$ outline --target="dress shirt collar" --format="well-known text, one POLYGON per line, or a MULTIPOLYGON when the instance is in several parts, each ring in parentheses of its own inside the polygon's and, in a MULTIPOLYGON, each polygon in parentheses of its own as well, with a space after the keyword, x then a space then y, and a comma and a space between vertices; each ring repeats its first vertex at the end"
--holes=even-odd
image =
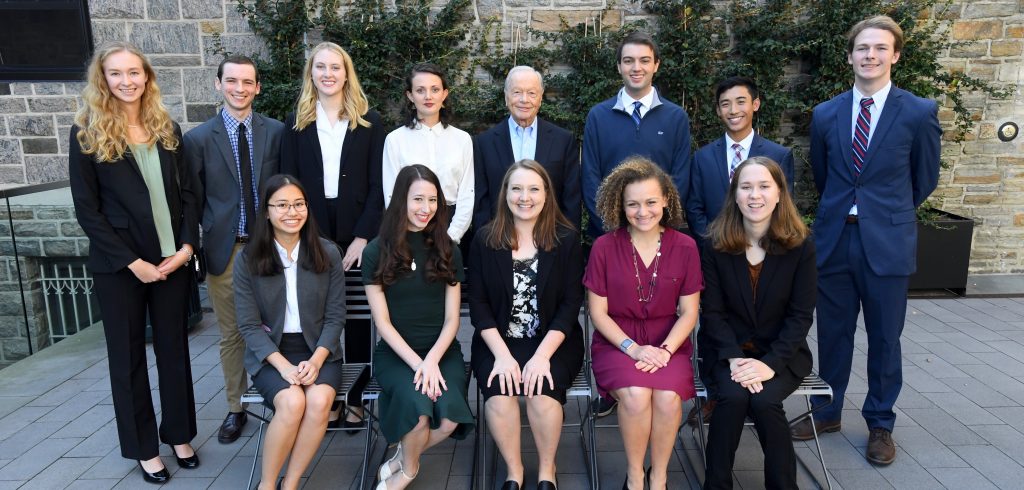
POLYGON ((657 90, 652 85, 650 92, 639 99, 635 99, 626 92, 624 88, 621 88, 619 92, 619 99, 618 104, 628 112, 632 113, 634 101, 639 100, 642 105, 644 111, 648 110, 654 107, 656 101, 658 101, 657 90))
MULTIPOLYGON (((537 130, 538 122, 539 117, 535 116, 532 123, 524 129, 529 129, 532 131, 527 131, 523 134, 530 135, 535 135, 537 130)), ((510 131, 513 135, 517 134, 518 128, 522 128, 511 115, 508 120, 510 131)))
POLYGON ((252 125, 253 114, 251 110, 244 120, 240 121, 236 119, 225 109, 221 109, 221 116, 226 129, 230 132, 233 133, 237 132, 240 124, 245 124, 247 131, 251 131, 252 125))
MULTIPOLYGON (((883 87, 874 94, 870 96, 873 100, 874 107, 877 111, 872 112, 876 114, 882 110, 892 87, 892 82, 890 81, 883 87)), ((859 105, 861 100, 866 96, 861 93, 855 84, 852 89, 853 99, 853 106, 858 108, 854 113, 859 113, 859 105)))
POLYGON ((726 146, 728 151, 732 153, 732 146, 737 143, 741 145, 741 151, 749 153, 755 133, 756 132, 752 130, 745 138, 740 141, 735 141, 730 137, 729 133, 725 133, 726 146))
POLYGON ((288 252, 275 238, 273 242, 278 253, 284 268, 291 268, 298 260, 301 244, 301 240, 297 241, 295 248, 291 254, 295 256, 295 260, 291 260, 288 255, 288 252))
POLYGON ((437 136, 441 136, 445 132, 446 128, 444 123, 440 122, 431 127, 429 127, 419 121, 417 121, 413 131, 423 131, 427 132, 432 133, 437 136))

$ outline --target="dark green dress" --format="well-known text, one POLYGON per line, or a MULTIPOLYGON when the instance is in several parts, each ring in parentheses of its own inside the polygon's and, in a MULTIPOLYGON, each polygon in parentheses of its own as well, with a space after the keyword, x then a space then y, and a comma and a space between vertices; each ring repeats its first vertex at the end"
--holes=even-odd
MULTIPOLYGON (((431 429, 437 429, 444 418, 460 424, 452 436, 463 440, 473 428, 475 420, 467 402, 468 382, 459 341, 455 340, 441 359, 439 367, 448 389, 434 402, 416 390, 413 381, 414 372, 392 349, 385 341, 379 340, 373 357, 373 373, 382 389, 379 411, 382 431, 388 442, 396 442, 413 429, 422 415, 429 417, 431 429)), ((408 345, 421 356, 425 356, 435 343, 443 327, 446 284, 426 282, 424 274, 427 253, 422 232, 408 232, 407 237, 417 268, 407 276, 384 290, 391 322, 408 345)), ((380 250, 379 239, 374 239, 363 249, 362 270, 364 284, 371 284, 379 262, 380 250)), ((464 279, 461 255, 457 247, 453 247, 453 265, 457 271, 456 278, 460 283, 464 279)))

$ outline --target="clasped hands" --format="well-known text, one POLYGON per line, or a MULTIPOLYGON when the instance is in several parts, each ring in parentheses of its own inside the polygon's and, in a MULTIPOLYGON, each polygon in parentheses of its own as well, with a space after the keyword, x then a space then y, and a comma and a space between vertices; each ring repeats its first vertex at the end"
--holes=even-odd
POLYGON ((192 249, 190 245, 186 244, 174 254, 162 260, 159 265, 154 265, 140 258, 128 265, 129 270, 135 275, 140 282, 149 283, 166 280, 169 275, 188 262, 192 254, 192 249))
POLYGON ((774 377, 775 371, 763 362, 757 359, 749 358, 729 358, 731 379, 750 391, 752 393, 760 393, 763 389, 763 383, 768 381, 774 377))
POLYGON ((283 369, 279 370, 281 377, 291 385, 311 385, 317 378, 320 368, 314 361, 306 360, 298 363, 298 365, 291 365, 290 363, 283 369))
POLYGON ((635 361, 635 368, 646 373, 653 373, 667 366, 671 357, 669 351, 663 348, 651 345, 643 345, 633 344, 625 353, 635 361))
POLYGON ((441 373, 438 362, 433 360, 428 355, 415 367, 413 380, 415 389, 429 398, 433 403, 441 396, 443 391, 447 391, 446 383, 441 373))
POLYGON ((524 394, 528 397, 541 394, 543 388, 544 380, 547 380, 550 389, 555 390, 550 368, 550 360, 542 355, 534 355, 521 370, 518 364, 511 355, 496 357, 492 370, 487 379, 487 387, 491 386, 493 378, 497 377, 499 381, 500 392, 504 395, 517 395, 524 394))

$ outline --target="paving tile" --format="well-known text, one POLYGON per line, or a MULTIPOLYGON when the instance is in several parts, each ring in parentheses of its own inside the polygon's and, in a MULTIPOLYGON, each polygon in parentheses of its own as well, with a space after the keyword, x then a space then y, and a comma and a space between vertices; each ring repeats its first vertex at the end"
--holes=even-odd
POLYGON ((78 445, 66 454, 67 457, 91 457, 89 456, 103 457, 119 446, 116 421, 110 420, 109 422, 88 436, 78 445))
POLYGON ((78 479, 68 485, 64 490, 107 490, 111 489, 121 481, 117 479, 78 479))
POLYGON ((904 360, 909 360, 925 371, 929 373, 935 378, 939 379, 948 378, 968 378, 968 375, 945 360, 931 352, 913 354, 904 352, 903 355, 904 360))
POLYGON ((1018 406, 1018 403, 1005 396, 999 392, 975 378, 967 379, 953 378, 942 381, 948 386, 981 407, 999 407, 1018 406))
POLYGON ((956 489, 964 489, 979 490, 996 489, 998 488, 976 470, 972 468, 933 468, 929 470, 936 479, 947 488, 956 489))
POLYGON ((911 367, 904 366, 903 371, 903 380, 905 385, 909 385, 918 392, 922 393, 931 392, 951 392, 951 388, 934 377, 930 373, 925 370, 915 366, 911 367))
POLYGON ((987 364, 998 369, 1007 375, 1020 377, 1024 376, 1024 362, 1020 362, 1001 352, 994 352, 992 353, 976 353, 972 356, 987 364))
POLYGON ((999 418, 1004 422, 1015 429, 1019 432, 1024 433, 1024 407, 1016 406, 1011 407, 997 407, 989 408, 988 411, 999 418))
POLYGON ((12 460, 20 456, 33 447, 47 438, 60 427, 53 424, 36 422, 28 425, 24 428, 0 443, 0 459, 5 459, 12 460))
POLYGON ((930 393, 924 395, 929 398, 941 409, 957 420, 964 421, 970 421, 971 425, 1003 424, 1003 421, 975 403, 971 400, 958 393, 930 393))
POLYGON ((875 468, 881 476, 887 480, 892 486, 898 489, 913 489, 917 490, 930 489, 942 489, 942 485, 916 460, 902 448, 897 448, 897 456, 894 462, 887 466, 876 466, 875 468))
POLYGON ((970 466, 924 428, 903 428, 893 433, 893 438, 898 448, 908 454, 921 466, 926 468, 941 467, 965 467, 970 466))
MULTIPOLYGON (((39 419, 40 422, 63 423, 68 423, 78 418, 84 412, 90 409, 106 396, 103 392, 93 391, 83 391, 74 397, 73 401, 56 406, 45 415, 39 419)), ((111 409, 110 418, 114 417, 111 409)))
POLYGON ((81 439, 65 438, 67 439, 46 439, 25 452, 0 470, 0 480, 23 480, 33 478, 81 441, 81 439))
POLYGON ((1001 489, 1021 488, 1024 475, 1024 467, 1013 460, 994 446, 957 446, 952 448, 958 455, 987 478, 991 482, 1001 489))
POLYGON ((20 489, 27 490, 33 490, 38 489, 43 490, 67 487, 73 482, 85 471, 97 462, 101 458, 60 458, 35 477, 20 489))
POLYGON ((984 440, 957 420, 941 409, 935 408, 933 409, 907 409, 903 411, 945 445, 984 444, 984 440))
POLYGON ((982 437, 986 441, 994 446, 1018 463, 1024 465, 1024 434, 1006 426, 972 426, 971 429, 982 437))
POLYGON ((873 468, 865 469, 838 469, 831 471, 840 485, 845 488, 856 489, 868 489, 877 490, 890 489, 894 488, 880 473, 873 468))
POLYGON ((34 400, 35 398, 31 396, 0 396, 0 420, 16 410, 26 405, 34 400))
MULTIPOLYGON (((118 446, 105 455, 94 465, 82 474, 81 479, 114 479, 121 480, 131 473, 137 472, 137 463, 133 460, 126 459, 122 457, 118 446)), ((131 476, 138 478, 141 483, 141 476, 135 475, 131 476)))
POLYGON ((6 440, 43 416, 50 410, 45 407, 30 407, 24 406, 17 409, 0 419, 0 441, 6 440))
POLYGON ((96 381, 88 379, 69 379, 27 404, 30 406, 57 406, 69 401, 93 385, 96 381))
POLYGON ((57 438, 73 437, 82 438, 87 438, 101 428, 114 420, 114 416, 113 411, 110 406, 102 405, 96 405, 84 412, 73 420, 69 422, 50 437, 57 438))
POLYGON ((988 355, 992 353, 976 353, 972 354, 964 352, 953 345, 943 342, 923 344, 927 350, 942 360, 954 366, 958 366, 966 364, 981 364, 985 362, 979 356, 988 355))
POLYGON ((0 480, 0 490, 13 490, 17 489, 26 483, 26 481, 6 481, 0 480))
POLYGON ((969 353, 980 352, 991 352, 995 349, 987 343, 979 341, 970 336, 959 331, 937 333, 936 335, 951 344, 955 345, 962 350, 969 353))

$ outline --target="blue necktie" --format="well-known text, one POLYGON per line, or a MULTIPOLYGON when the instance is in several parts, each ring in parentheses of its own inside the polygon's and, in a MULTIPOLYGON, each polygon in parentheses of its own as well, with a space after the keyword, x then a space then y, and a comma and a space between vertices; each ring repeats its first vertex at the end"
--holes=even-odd
POLYGON ((632 114, 632 118, 634 121, 636 126, 639 127, 641 120, 640 108, 642 107, 642 102, 638 101, 634 101, 633 105, 634 107, 632 114))
POLYGON ((869 97, 862 99, 860 103, 861 109, 858 116, 852 148, 852 153, 855 169, 857 175, 861 174, 869 143, 869 137, 871 117, 870 108, 873 104, 873 99, 869 97))

